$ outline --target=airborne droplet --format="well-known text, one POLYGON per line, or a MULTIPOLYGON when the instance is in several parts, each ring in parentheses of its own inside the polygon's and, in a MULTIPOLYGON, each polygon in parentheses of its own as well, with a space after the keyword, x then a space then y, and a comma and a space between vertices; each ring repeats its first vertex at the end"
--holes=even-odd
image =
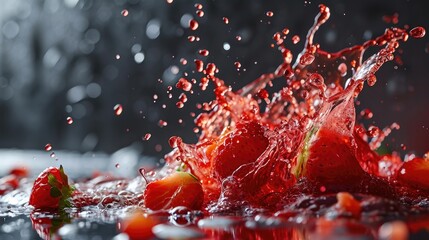
POLYGON ((52 150, 52 145, 48 143, 49 144, 46 144, 44 148, 46 150, 44 151, 48 151, 52 150))
POLYGON ((199 25, 197 21, 193 19, 191 19, 189 23, 189 26, 191 30, 195 30, 197 29, 199 25))
POLYGON ((121 104, 116 104, 113 109, 114 109, 115 116, 116 115, 118 116, 122 114, 123 110, 123 108, 121 104))
POLYGON ((67 117, 66 121, 67 119, 67 124, 71 125, 73 123, 73 119, 71 117, 67 117))
POLYGON ((148 140, 151 138, 151 134, 150 133, 146 133, 143 138, 143 140, 147 141, 148 140))
POLYGON ((416 27, 411 30, 410 31, 410 35, 415 38, 421 38, 425 36, 425 28, 421 27, 416 27))
POLYGON ((127 9, 125 9, 121 11, 121 15, 125 17, 128 16, 129 13, 127 9))
POLYGON ((229 19, 226 17, 224 17, 222 18, 224 23, 227 24, 229 24, 229 19))

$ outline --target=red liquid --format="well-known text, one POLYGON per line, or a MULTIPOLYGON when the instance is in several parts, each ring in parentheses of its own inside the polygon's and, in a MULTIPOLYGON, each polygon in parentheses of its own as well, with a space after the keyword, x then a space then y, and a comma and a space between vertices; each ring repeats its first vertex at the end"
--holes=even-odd
MULTIPOLYGON (((373 126, 366 129, 356 122, 354 100, 364 88, 364 83, 373 86, 377 81, 375 74, 383 64, 394 59, 394 54, 400 43, 407 40, 409 35, 418 39, 425 35, 425 30, 420 27, 413 28, 408 34, 404 29, 392 28, 373 40, 333 53, 326 52, 313 40, 318 28, 329 19, 330 13, 326 6, 320 4, 319 12, 305 39, 304 49, 295 58, 283 41, 289 32, 286 28, 273 37, 284 60, 274 72, 264 74, 238 91, 234 91, 215 75, 219 70, 214 63, 207 63, 205 70, 203 61, 195 60, 195 71, 203 74, 198 85, 204 91, 210 83, 214 86, 215 99, 200 106, 205 111, 195 119, 195 132, 201 132, 196 144, 185 144, 180 137, 171 137, 168 144, 175 149, 165 157, 166 165, 158 170, 142 173, 144 179, 127 180, 110 177, 101 177, 76 184, 78 190, 73 199, 77 208, 95 204, 104 209, 110 206, 126 207, 136 205, 148 212, 142 199, 146 183, 155 182, 173 173, 177 170, 190 172, 201 182, 204 193, 204 203, 201 211, 207 216, 214 214, 226 215, 253 216, 250 220, 227 218, 235 234, 213 226, 208 217, 198 223, 199 231, 210 237, 220 239, 233 237, 243 239, 259 238, 298 239, 306 232, 297 229, 284 227, 265 231, 263 227, 278 224, 302 224, 309 232, 310 237, 328 236, 338 228, 345 229, 349 235, 367 233, 370 225, 384 223, 383 214, 391 218, 399 214, 412 214, 426 211, 425 202, 429 195, 429 184, 423 184, 418 171, 425 167, 426 161, 410 161, 405 164, 395 155, 381 156, 374 152, 393 129, 400 128, 396 123, 383 129, 373 126), (266 88, 274 82, 287 80, 282 90, 270 96, 266 88), (363 53, 372 46, 383 46, 381 50, 366 60, 362 59, 363 53), (239 164, 230 169, 229 161, 239 164), (265 109, 261 109, 261 99, 265 101, 265 109), (222 156, 227 156, 228 161, 223 162, 222 156), (346 77, 348 72, 353 73, 352 77, 346 77), (273 217, 281 223, 273 222, 273 217), (349 218, 357 221, 344 221, 349 218), (337 220, 331 222, 330 216, 337 220)), ((182 219, 187 210, 174 208, 168 214, 175 217, 176 224, 190 221, 182 219)), ((181 77, 175 87, 187 92, 191 90, 192 83, 181 77)), ((183 92, 175 106, 181 109, 188 98, 183 92)), ((369 109, 359 114, 367 120, 373 115, 369 109)), ((198 22, 190 20, 190 30, 198 29, 198 22)), ((118 104, 115 108, 115 114, 120 115, 123 107, 118 104)), ((296 34, 291 39, 294 45, 301 40, 296 34)), ((158 124, 162 127, 167 126, 167 122, 160 120, 158 124)), ((208 50, 200 50, 200 55, 207 56, 208 50)), ((146 134, 143 140, 149 140, 151 134, 146 134)), ((241 63, 235 62, 235 67, 240 69, 241 63)), ((196 37, 190 36, 189 41, 195 41, 196 37)), ((202 9, 202 5, 196 4, 197 9, 202 9)), ((267 16, 273 16, 272 12, 267 12, 267 16)), ((228 18, 222 18, 227 25, 228 18)))

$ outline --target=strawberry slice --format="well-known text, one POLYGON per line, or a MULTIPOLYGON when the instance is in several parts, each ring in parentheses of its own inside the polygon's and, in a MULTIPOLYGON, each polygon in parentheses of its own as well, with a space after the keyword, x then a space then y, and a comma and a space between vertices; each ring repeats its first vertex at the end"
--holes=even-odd
POLYGON ((253 168, 253 164, 257 159, 266 149, 268 145, 268 138, 264 136, 264 130, 262 126, 255 121, 254 121, 237 124, 236 129, 225 136, 217 146, 212 154, 212 161, 214 165, 214 174, 218 179, 222 180, 231 175, 241 178, 253 168))
POLYGON ((415 158, 403 163, 402 167, 398 170, 397 177, 398 180, 414 187, 418 189, 429 190, 429 183, 428 179, 429 173, 429 160, 421 158, 415 158))
POLYGON ((201 209, 204 198, 204 193, 200 181, 194 176, 186 172, 176 172, 162 179, 149 183, 146 188, 144 194, 145 206, 153 210, 170 209, 179 206, 184 206, 188 208, 196 210, 201 209))
POLYGON ((68 178, 64 171, 63 167, 61 165, 59 169, 52 167, 45 169, 37 178, 34 183, 31 193, 30 197, 29 204, 33 206, 37 209, 42 209, 61 210, 65 208, 71 206, 71 202, 70 198, 74 189, 68 183, 68 178))

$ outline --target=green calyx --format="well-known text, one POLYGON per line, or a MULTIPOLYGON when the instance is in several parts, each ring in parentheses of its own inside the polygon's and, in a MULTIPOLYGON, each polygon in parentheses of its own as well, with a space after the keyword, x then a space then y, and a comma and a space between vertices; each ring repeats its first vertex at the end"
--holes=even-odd
POLYGON ((72 206, 71 197, 72 194, 75 189, 71 186, 68 183, 68 178, 64 171, 62 164, 59 169, 60 172, 61 182, 51 173, 48 174, 48 183, 51 188, 50 189, 50 196, 54 198, 60 198, 59 201, 59 209, 61 210, 65 208, 70 207, 72 206))
POLYGON ((297 179, 301 177, 304 172, 305 166, 307 161, 310 154, 309 150, 311 146, 311 140, 313 136, 317 133, 318 129, 317 127, 312 127, 310 131, 306 134, 302 148, 299 154, 298 155, 296 164, 292 169, 292 173, 294 174, 297 179))

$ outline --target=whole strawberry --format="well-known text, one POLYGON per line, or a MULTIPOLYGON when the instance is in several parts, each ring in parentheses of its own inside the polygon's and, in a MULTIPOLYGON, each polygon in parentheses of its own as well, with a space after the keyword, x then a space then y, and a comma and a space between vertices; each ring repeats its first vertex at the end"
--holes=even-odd
POLYGON ((65 208, 71 206, 71 195, 74 189, 68 184, 68 178, 64 171, 63 167, 61 165, 60 168, 50 167, 44 170, 37 178, 34 183, 31 193, 29 203, 31 205, 37 209, 52 210, 61 210, 65 208))

